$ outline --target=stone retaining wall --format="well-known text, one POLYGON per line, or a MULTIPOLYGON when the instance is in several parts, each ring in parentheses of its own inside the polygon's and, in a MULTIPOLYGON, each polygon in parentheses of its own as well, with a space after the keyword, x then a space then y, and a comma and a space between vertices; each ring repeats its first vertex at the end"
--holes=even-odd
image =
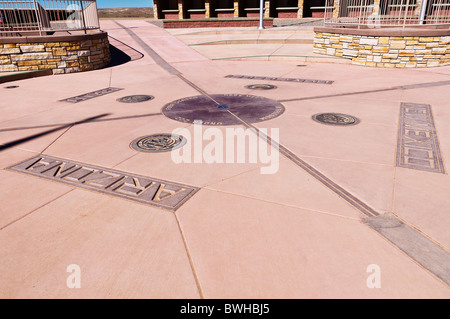
POLYGON ((54 36, 34 36, 22 37, 0 38, 0 72, 34 71, 37 70, 52 69, 53 74, 61 74, 92 70, 102 68, 109 64, 110 58, 109 43, 107 33, 103 32, 98 32, 93 34, 54 36))
POLYGON ((404 68, 435 67, 439 66, 450 65, 450 32, 442 29, 430 30, 422 30, 416 29, 399 31, 386 29, 376 30, 349 30, 334 28, 319 28, 314 29, 315 33, 314 42, 314 53, 317 53, 351 59, 353 64, 374 67, 404 68))
MULTIPOLYGON (((210 19, 190 20, 186 19, 182 20, 163 20, 163 28, 197 28, 220 27, 255 27, 259 26, 259 18, 242 18, 222 19, 212 18, 210 19)), ((273 27, 273 19, 269 18, 263 20, 263 27, 273 27)))

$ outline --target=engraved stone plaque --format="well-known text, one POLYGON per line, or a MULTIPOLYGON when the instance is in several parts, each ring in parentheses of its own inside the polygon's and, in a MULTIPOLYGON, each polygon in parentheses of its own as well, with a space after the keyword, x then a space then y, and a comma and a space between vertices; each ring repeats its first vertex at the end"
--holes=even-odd
POLYGON ((45 155, 39 155, 7 168, 10 170, 20 172, 74 186, 122 198, 157 207, 172 211, 176 210, 200 189, 196 187, 177 183, 120 171, 116 170, 54 157, 45 155))

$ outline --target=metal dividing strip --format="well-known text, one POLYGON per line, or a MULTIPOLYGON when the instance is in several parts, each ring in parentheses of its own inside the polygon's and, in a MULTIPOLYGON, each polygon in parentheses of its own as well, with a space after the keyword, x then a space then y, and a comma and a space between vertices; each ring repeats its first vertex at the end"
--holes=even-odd
POLYGON ((182 74, 178 74, 177 76, 187 84, 196 90, 203 95, 207 97, 211 100, 218 105, 220 105, 220 103, 218 102, 210 95, 202 89, 200 88, 189 80, 185 78, 182 74))
POLYGON ((385 238, 434 275, 448 285, 450 285, 450 255, 448 251, 425 236, 421 233, 403 222, 394 215, 390 214, 386 214, 375 217, 363 219, 363 222, 376 231, 385 238))
MULTIPOLYGON (((363 214, 368 216, 362 220, 366 224, 405 253, 411 258, 447 285, 450 285, 450 253, 436 243, 429 239, 420 232, 404 223, 394 215, 390 214, 383 214, 381 215, 369 206, 325 176, 307 163, 298 157, 285 147, 274 141, 251 124, 246 123, 240 119, 243 125, 254 130, 260 138, 265 139, 268 144, 278 148, 281 153, 295 164, 303 169, 329 189, 338 195, 363 214)), ((228 110, 232 114, 238 119, 240 118, 228 110)))
POLYGON ((133 32, 126 27, 116 21, 114 21, 117 25, 124 29, 139 45, 144 49, 155 62, 165 70, 171 74, 177 76, 186 83, 193 88, 203 95, 204 95, 211 99, 215 103, 218 105, 220 104, 212 98, 212 97, 199 87, 184 77, 181 72, 172 66, 166 61, 156 52, 149 46, 138 36, 133 32))
POLYGON ((375 210, 352 194, 334 182, 319 171, 301 159, 287 148, 273 140, 254 126, 245 122, 232 112, 228 110, 227 111, 239 120, 244 126, 253 130, 257 133, 258 137, 264 140, 273 147, 277 148, 282 155, 283 155, 296 165, 301 168, 325 186, 347 202, 363 214, 369 217, 372 217, 380 215, 375 210))
POLYGON ((450 85, 450 81, 437 81, 433 82, 428 82, 415 84, 399 86, 395 88, 402 89, 408 89, 421 88, 430 87, 441 86, 450 85))
MULTIPOLYGON (((269 137, 264 134, 254 126, 247 123, 229 110, 226 110, 232 115, 243 125, 248 128, 254 129, 257 133, 259 137, 265 139, 269 145, 277 147, 281 153, 295 164, 303 169, 313 177, 335 193, 354 207, 359 211, 366 216, 371 217, 380 215, 375 210, 363 202, 340 186, 328 178, 310 165, 301 159, 285 147, 275 142, 269 137)), ((176 75, 185 82, 203 95, 209 98, 219 105, 219 103, 203 90, 187 79, 182 76, 181 73, 170 65, 136 35, 131 31, 117 22, 115 23, 125 29, 144 49, 155 61, 157 63, 170 73, 176 75)))
POLYGON ((307 100, 317 99, 335 97, 346 96, 363 94, 390 91, 391 91, 399 89, 396 87, 395 88, 391 88, 379 89, 360 91, 352 92, 348 92, 332 94, 325 95, 313 96, 297 98, 286 99, 278 100, 278 102, 289 102, 307 100))
MULTIPOLYGON (((402 221, 392 214, 380 214, 368 205, 346 190, 331 180, 306 162, 301 159, 286 147, 274 141, 268 136, 251 124, 247 123, 228 109, 226 111, 233 116, 244 126, 253 130, 257 134, 259 138, 263 139, 274 148, 278 148, 279 152, 296 165, 301 168, 364 215, 363 222, 373 229, 396 246, 423 267, 449 286, 450 280, 450 260, 449 253, 437 244, 426 237, 418 231, 402 222, 402 221)), ((152 52, 152 58, 156 57, 155 61, 172 74, 176 75, 186 83, 205 96, 211 98, 211 96, 190 81, 183 77, 179 71, 172 67, 133 33, 122 26, 134 38, 140 43, 147 52, 152 52)), ((369 93, 401 89, 409 89, 418 87, 417 85, 405 85, 391 88, 360 92, 343 93, 334 95, 294 99, 291 100, 297 100, 329 97, 345 95, 369 93)), ((448 85, 447 81, 434 82, 434 85, 448 85)), ((195 271, 192 261, 190 262, 195 275, 195 271)), ((424 86, 434 86, 430 82, 424 86)), ((292 101, 290 100, 280 101, 277 102, 292 101)), ((194 190, 189 196, 193 196, 194 190)), ((424 87, 422 83, 419 87, 424 87)), ((200 285, 198 286, 201 293, 200 285)))
POLYGON ((157 53, 150 47, 139 37, 133 32, 126 27, 116 21, 113 22, 115 23, 126 31, 152 58, 155 62, 165 70, 171 74, 175 75, 179 75, 180 73, 178 70, 173 67, 168 63, 157 53))
POLYGON ((360 91, 331 94, 325 95, 296 98, 278 100, 278 102, 289 102, 307 100, 325 98, 334 97, 347 96, 363 94, 367 94, 381 92, 400 90, 415 89, 419 88, 434 87, 441 86, 450 85, 450 81, 436 81, 434 82, 430 82, 414 84, 398 86, 393 86, 395 87, 377 89, 360 91))

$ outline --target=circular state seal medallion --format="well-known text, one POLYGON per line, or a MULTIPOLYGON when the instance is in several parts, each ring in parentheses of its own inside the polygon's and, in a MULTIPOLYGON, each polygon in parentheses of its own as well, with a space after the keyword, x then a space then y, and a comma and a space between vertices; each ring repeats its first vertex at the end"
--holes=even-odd
POLYGON ((247 89, 260 90, 269 90, 278 88, 274 85, 266 84, 254 84, 245 86, 247 89))
POLYGON ((126 96, 118 99, 116 100, 122 103, 139 103, 147 101, 154 99, 154 97, 149 95, 133 95, 129 96, 126 96))
POLYGON ((201 121, 203 125, 238 125, 244 123, 257 123, 275 118, 283 114, 285 109, 283 105, 276 101, 263 97, 241 94, 215 94, 213 95, 201 95, 184 98, 171 102, 163 107, 162 112, 166 117, 180 122, 189 123, 201 121))
POLYGON ((344 126, 355 125, 359 123, 360 121, 359 119, 350 115, 337 113, 321 113, 319 114, 313 115, 312 119, 315 121, 323 124, 339 126, 344 126))
POLYGON ((155 134, 147 136, 142 137, 134 141, 129 145, 135 150, 143 152, 161 152, 170 151, 177 148, 182 147, 186 143, 186 139, 180 135, 163 133, 161 134, 155 134))

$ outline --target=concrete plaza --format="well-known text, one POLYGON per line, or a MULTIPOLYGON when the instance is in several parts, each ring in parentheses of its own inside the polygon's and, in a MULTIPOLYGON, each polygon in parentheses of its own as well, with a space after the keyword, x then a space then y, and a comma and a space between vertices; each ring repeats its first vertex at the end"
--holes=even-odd
MULTIPOLYGON (((0 298, 335 298, 450 298, 450 266, 450 176, 450 67, 419 69, 389 69, 354 66, 344 59, 321 56, 312 53, 312 27, 291 26, 258 31, 252 28, 218 29, 162 29, 143 20, 102 20, 102 29, 108 32, 111 44, 127 55, 129 61, 96 71, 40 77, 0 84, 0 97, 0 298), (129 144, 140 137, 159 133, 194 132, 196 125, 171 119, 162 114, 163 107, 172 101, 199 95, 213 96, 220 94, 256 95, 281 103, 285 109, 283 113, 268 120, 230 127, 279 130, 279 169, 273 174, 260 174, 266 163, 174 163, 170 152, 153 153, 136 151, 129 144), (81 169, 95 167, 96 173, 109 170, 135 176, 191 187, 196 190, 173 210, 126 198, 65 179, 56 180, 62 169, 51 176, 27 173, 51 164, 47 158, 75 163, 81 169), (352 115, 360 121, 357 125, 345 126, 325 125, 312 120, 313 115, 326 112, 352 115), (66 99, 109 88, 119 89, 74 103, 66 99), (139 103, 120 103, 119 98, 132 95, 152 95, 153 99, 139 103), (80 287, 71 287, 72 273, 70 265, 77 265, 80 287), (270 90, 252 90, 246 87, 252 84, 269 84, 277 87, 270 90), (432 139, 429 150, 419 146, 432 139), (427 122, 417 117, 421 114, 427 115, 427 122), (417 128, 408 126, 412 117, 417 128)), ((126 186, 140 188, 136 178, 126 186)), ((225 135, 226 126, 212 126, 225 135)))

